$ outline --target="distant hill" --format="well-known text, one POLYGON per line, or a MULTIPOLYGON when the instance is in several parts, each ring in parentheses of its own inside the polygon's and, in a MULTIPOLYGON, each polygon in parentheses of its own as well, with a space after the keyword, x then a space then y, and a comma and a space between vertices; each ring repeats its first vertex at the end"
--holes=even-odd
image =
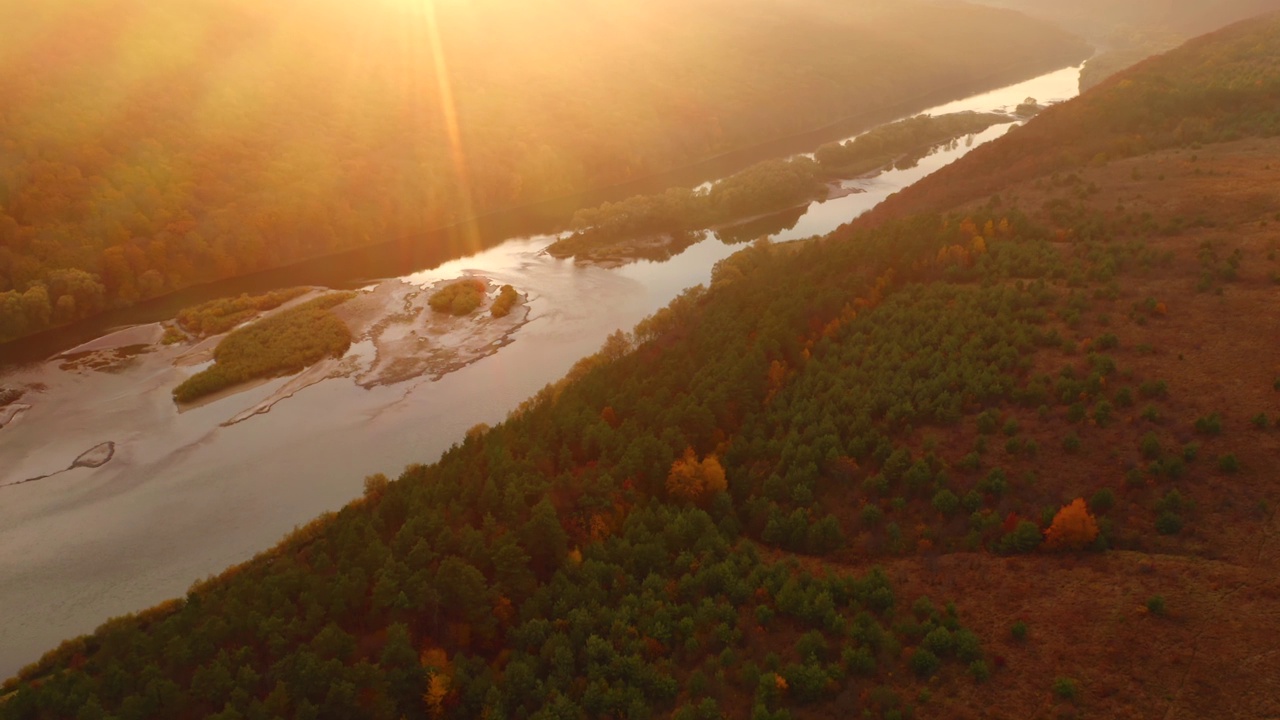
POLYGON ((1054 2, 1043 0, 987 0, 984 4, 1013 9, 1050 20, 1085 36, 1097 45, 1099 53, 1087 62, 1081 75, 1080 86, 1082 91, 1093 87, 1111 75, 1153 55, 1168 51, 1187 39, 1244 19, 1280 10, 1280 0, 1135 0, 1131 2, 1105 2, 1098 0, 1085 0, 1077 2, 1054 2))
POLYGON ((1052 0, 984 0, 983 4, 1011 9, 1052 20, 1097 40, 1105 40, 1114 33, 1138 30, 1159 30, 1193 36, 1212 31, 1241 20, 1280 9, 1280 3, 1275 0, 1132 0, 1125 2, 1111 2, 1104 0, 1076 0, 1072 2, 1056 2, 1052 0))
MULTIPOLYGON (((528 0, 341 1, 145 0, 2 0, 0 4, 0 93, 5 99, 0 128, 0 341, 198 284, 457 223, 481 214, 617 184, 951 88, 958 91, 1080 58, 1082 42, 1046 23, 998 9, 875 0, 742 0, 528 0), (975 33, 997 33, 1000 43, 970 43, 975 33)), ((451 252, 473 250, 478 239, 462 231, 451 252)))
POLYGON ((1270 137, 1280 133, 1280 77, 1273 58, 1280 50, 1280 14, 1247 21, 1190 41, 1175 52, 1149 59, 1133 69, 1117 75, 1075 101, 1045 110, 1034 122, 1013 130, 1000 142, 977 148, 960 163, 949 166, 895 195, 855 223, 861 226, 875 225, 886 218, 942 209, 1016 187, 1019 182, 1043 175, 1166 149, 1233 140, 1248 136, 1270 137))
POLYGON ((1276 598, 1280 597, 1280 490, 1272 472, 1280 445, 1280 369, 1272 361, 1280 262, 1280 208, 1275 191, 1280 141, 1273 93, 1280 89, 1280 18, 1270 17, 1227 28, 1139 66, 979 149, 865 221, 821 240, 777 246, 759 242, 717 265, 709 287, 692 289, 628 333, 621 333, 494 428, 478 427, 434 465, 409 467, 398 480, 368 477, 364 498, 299 530, 273 549, 174 600, 67 642, 5 685, 0 718, 544 718, 1271 717, 1280 714, 1280 678, 1275 671, 1276 598))

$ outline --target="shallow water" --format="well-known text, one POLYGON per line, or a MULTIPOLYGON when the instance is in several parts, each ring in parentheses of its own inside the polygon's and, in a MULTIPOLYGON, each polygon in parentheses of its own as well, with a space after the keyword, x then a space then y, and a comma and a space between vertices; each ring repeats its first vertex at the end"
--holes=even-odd
MULTIPOLYGON (((0 485, 62 470, 84 451, 109 440, 116 443, 116 456, 100 469, 78 468, 32 483, 0 490, 0 676, 7 676, 68 636, 93 630, 102 621, 184 593, 191 583, 268 547, 294 527, 359 495, 365 475, 380 471, 394 477, 407 463, 432 461, 476 423, 498 423, 518 403, 561 376, 581 357, 597 350, 612 331, 630 328, 690 286, 708 281, 713 264, 739 249, 711 237, 664 262, 640 262, 616 269, 582 266, 541 254, 552 237, 516 238, 480 253, 405 276, 421 286, 472 271, 527 292, 532 314, 511 345, 436 382, 423 378, 366 390, 343 378, 308 387, 268 412, 227 428, 219 424, 263 399, 288 380, 283 377, 179 414, 170 399, 170 389, 192 369, 175 369, 165 351, 135 358, 117 372, 68 373, 52 362, 8 371, 0 380, 4 384, 44 383, 48 389, 23 398, 34 407, 0 433, 0 485)), ((780 241, 825 234, 905 186, 1009 130, 1008 123, 934 152, 914 167, 848 183, 866 191, 812 206, 771 236, 780 241)), ((933 113, 1010 108, 1031 95, 1042 102, 1074 96, 1079 70, 1071 68, 928 111, 933 113)), ((356 344, 351 353, 370 353, 368 344, 356 344)))

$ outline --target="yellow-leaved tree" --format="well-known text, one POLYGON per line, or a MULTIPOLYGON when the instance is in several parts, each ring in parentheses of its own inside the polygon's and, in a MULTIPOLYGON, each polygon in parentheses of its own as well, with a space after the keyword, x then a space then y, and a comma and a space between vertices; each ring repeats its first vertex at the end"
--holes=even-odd
POLYGON ((674 498, 697 502, 705 502, 717 493, 728 489, 724 470, 717 456, 713 454, 707 455, 703 460, 698 459, 696 451, 690 446, 681 457, 674 462, 668 476, 666 487, 669 494, 674 498))
POLYGON ((443 717, 444 711, 444 702, 450 690, 450 677, 452 669, 444 649, 429 646, 422 651, 420 661, 422 666, 430 672, 430 678, 427 690, 423 698, 429 717, 436 718, 443 717))

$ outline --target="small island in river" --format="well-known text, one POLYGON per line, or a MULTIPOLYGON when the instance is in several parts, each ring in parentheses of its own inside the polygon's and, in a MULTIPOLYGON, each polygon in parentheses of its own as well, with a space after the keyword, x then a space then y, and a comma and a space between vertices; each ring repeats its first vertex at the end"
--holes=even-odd
POLYGON ((216 363, 194 374, 173 392, 179 403, 196 399, 204 393, 190 394, 188 385, 212 372, 214 379, 233 378, 232 384, 214 383, 213 391, 240 385, 248 387, 255 379, 294 374, 289 380, 263 400, 235 415, 223 424, 234 424, 264 412, 305 388, 325 380, 348 377, 365 389, 428 376, 433 380, 491 354, 511 341, 511 334, 528 320, 528 312, 515 312, 523 298, 510 284, 498 288, 486 278, 470 276, 459 280, 438 282, 426 289, 402 280, 387 280, 362 292, 332 293, 310 292, 272 312, 229 332, 210 352, 207 339, 179 359, 179 364, 204 363, 211 357, 216 363), (487 304, 489 312, 477 312, 487 304))
MULTIPOLYGON (((812 158, 806 156, 761 162, 704 189, 672 188, 662 193, 640 196, 579 211, 572 220, 573 233, 548 246, 547 253, 556 258, 572 258, 597 265, 616 266, 640 259, 660 260, 679 253, 702 238, 705 230, 743 226, 751 220, 862 191, 843 185, 840 181, 877 173, 885 167, 914 164, 934 147, 1015 119, 1007 114, 964 112, 936 116, 923 115, 884 125, 844 143, 830 143, 819 148, 812 158)), ((732 231, 724 235, 736 242, 755 239, 732 231)))

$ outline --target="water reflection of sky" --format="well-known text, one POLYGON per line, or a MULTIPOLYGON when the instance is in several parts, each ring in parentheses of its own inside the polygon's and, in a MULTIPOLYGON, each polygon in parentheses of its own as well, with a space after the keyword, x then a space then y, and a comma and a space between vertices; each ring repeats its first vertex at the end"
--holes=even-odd
POLYGON ((922 159, 913 167, 886 171, 874 177, 843 182, 844 187, 857 187, 865 192, 810 205, 794 227, 771 236, 772 240, 779 242, 794 240, 830 233, 841 225, 870 210, 891 194, 900 190, 958 159, 975 147, 1004 135, 1014 124, 1008 123, 991 127, 985 131, 968 137, 960 142, 941 146, 922 159))

